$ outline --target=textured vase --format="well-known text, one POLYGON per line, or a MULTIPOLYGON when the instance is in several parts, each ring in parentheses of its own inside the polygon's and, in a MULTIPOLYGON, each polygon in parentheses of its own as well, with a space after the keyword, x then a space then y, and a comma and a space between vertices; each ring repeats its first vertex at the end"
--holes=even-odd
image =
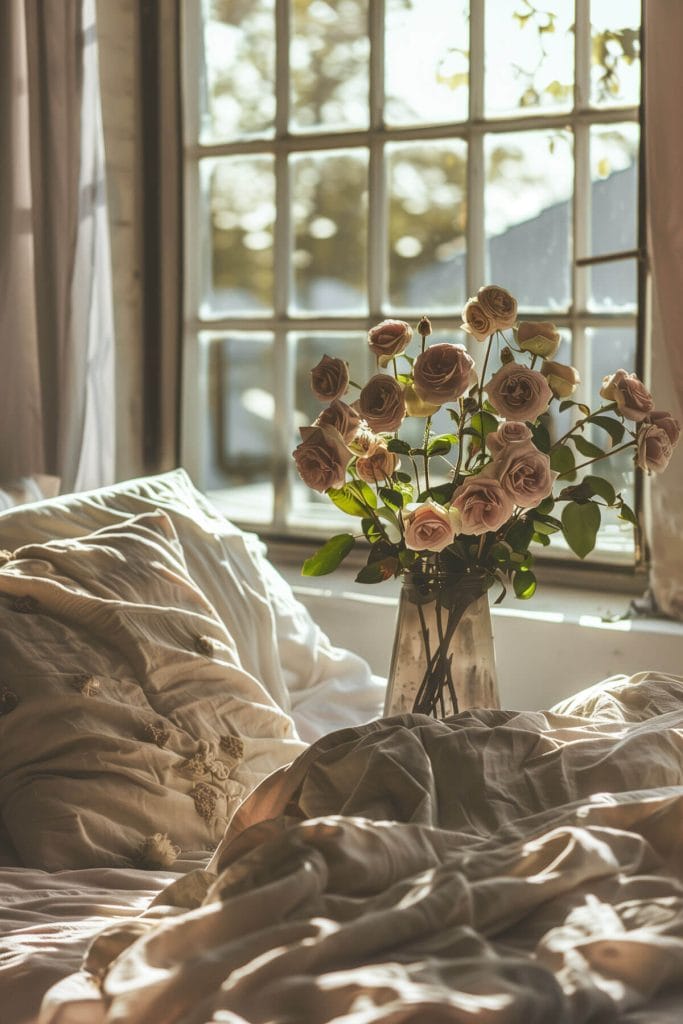
POLYGON ((442 718, 473 707, 500 708, 496 671, 493 636, 487 591, 481 576, 470 574, 440 574, 429 564, 425 569, 411 570, 404 575, 400 596, 395 636, 384 713, 388 715, 416 712, 442 718))

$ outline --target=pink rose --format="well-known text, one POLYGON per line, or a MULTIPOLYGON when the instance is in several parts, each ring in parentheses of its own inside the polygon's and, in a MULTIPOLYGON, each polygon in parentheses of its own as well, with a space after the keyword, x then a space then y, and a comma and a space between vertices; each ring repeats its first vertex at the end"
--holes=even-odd
POLYGON ((357 404, 358 411, 374 431, 391 432, 397 430, 406 415, 405 401, 402 389, 393 376, 386 374, 377 374, 372 377, 361 391, 357 404))
POLYGON ((368 334, 368 342, 370 350, 377 356, 379 366, 386 367, 392 358, 404 351, 412 339, 412 330, 408 323, 400 320, 388 319, 372 328, 368 334))
POLYGON ((331 357, 325 354, 320 361, 310 372, 311 388, 315 396, 321 401, 330 402, 344 394, 348 391, 349 375, 348 363, 337 357, 331 357))
POLYGON ((637 437, 636 464, 641 468, 649 473, 659 474, 667 468, 673 452, 673 446, 666 430, 661 426, 651 423, 643 423, 638 430, 637 437))
POLYGON ((534 355, 543 357, 545 359, 551 359, 556 353, 560 345, 561 337, 554 324, 550 322, 520 322, 517 331, 517 341, 519 348, 534 355))
POLYGON ((574 367, 556 362, 544 360, 540 371, 546 379, 553 394, 556 398, 563 399, 570 397, 576 390, 580 382, 580 377, 578 372, 574 367))
POLYGON ((313 426, 300 428, 302 440, 293 453, 298 473, 303 481, 314 490, 322 493, 331 488, 340 488, 345 482, 345 473, 351 454, 344 443, 343 438, 337 430, 328 426, 313 426))
POLYGON ((540 373, 512 362, 503 366, 493 376, 485 388, 491 403, 499 414, 507 419, 515 421, 535 421, 539 415, 546 411, 552 396, 552 392, 544 376, 540 373))
POLYGON ((471 535, 480 535, 487 532, 494 532, 504 525, 513 513, 514 507, 512 500, 498 479, 481 474, 467 478, 463 484, 455 490, 451 505, 461 513, 460 533, 471 535))
POLYGON ((500 425, 497 430, 490 433, 486 436, 486 445, 493 456, 497 456, 506 446, 512 443, 530 440, 532 437, 532 432, 524 422, 509 421, 500 425))
POLYGON ((475 362, 462 345, 445 342, 431 345, 416 358, 413 368, 415 392, 422 401, 439 405, 462 397, 476 381, 475 362))
POLYGON ((681 427, 678 421, 668 412, 658 410, 650 413, 648 417, 648 422, 656 425, 666 432, 672 446, 676 446, 679 440, 681 431, 681 427))
POLYGON ((440 552, 452 542, 459 524, 459 515, 454 508, 445 508, 429 499, 421 504, 411 504, 401 511, 401 516, 404 526, 404 536, 406 547, 411 550, 420 551, 424 550, 440 552))
POLYGON ((558 473, 551 469, 549 456, 539 451, 530 440, 510 443, 488 468, 487 472, 492 472, 501 483, 505 491, 516 505, 523 508, 535 508, 551 493, 553 485, 558 473))
POLYGON ((384 483, 386 479, 396 470, 399 460, 397 455, 389 451, 385 443, 377 437, 370 445, 366 453, 358 457, 356 463, 356 469, 360 478, 370 484, 384 483))
POLYGON ((654 403, 650 392, 634 373, 629 374, 624 369, 618 369, 613 375, 603 378, 603 385, 600 391, 601 396, 611 402, 615 402, 619 413, 625 418, 638 422, 644 420, 653 409, 654 403))
POLYGON ((356 410, 346 403, 336 398, 326 409, 321 412, 314 422, 312 426, 329 426, 335 428, 341 435, 347 445, 352 442, 360 429, 361 419, 356 410))
POLYGON ((485 341, 496 329, 494 320, 490 314, 485 310, 477 298, 470 298, 463 309, 462 314, 463 319, 462 330, 468 333, 478 341, 485 341))
POLYGON ((505 289, 496 285, 489 285, 478 289, 477 298, 484 311, 492 320, 494 324, 494 330, 504 330, 512 327, 516 321, 518 306, 517 300, 505 289))

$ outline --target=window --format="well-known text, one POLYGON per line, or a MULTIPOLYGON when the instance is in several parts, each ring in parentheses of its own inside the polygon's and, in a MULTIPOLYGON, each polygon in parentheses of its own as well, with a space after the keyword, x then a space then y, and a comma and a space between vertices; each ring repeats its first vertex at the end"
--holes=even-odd
MULTIPOLYGON (((334 0, 205 0, 184 6, 186 74, 186 330, 183 397, 183 458, 200 484, 236 521, 281 534, 328 530, 335 511, 328 501, 298 483, 291 457, 299 429, 321 410, 308 388, 308 372, 325 351, 349 359, 352 379, 365 379, 373 368, 365 341, 368 328, 389 315, 415 322, 426 312, 439 340, 466 340, 458 330, 463 303, 482 283, 499 283, 517 295, 524 318, 556 321, 565 341, 557 358, 580 369, 585 396, 594 402, 603 374, 638 365, 638 298, 642 288, 639 217, 640 0, 544 0, 334 0)), ((601 560, 633 561, 632 533, 614 522, 602 535, 601 560)), ((607 463, 614 485, 633 491, 632 465, 607 463)))

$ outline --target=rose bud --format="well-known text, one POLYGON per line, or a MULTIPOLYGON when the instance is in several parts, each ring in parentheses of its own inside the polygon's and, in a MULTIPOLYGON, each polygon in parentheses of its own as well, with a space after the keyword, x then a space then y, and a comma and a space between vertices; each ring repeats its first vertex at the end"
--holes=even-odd
POLYGON ((645 419, 653 409, 654 403, 650 392, 634 373, 629 374, 624 369, 618 369, 613 375, 604 377, 600 395, 609 401, 616 403, 618 411, 624 418, 639 422, 645 419))
POLYGON ((509 363, 496 372, 484 389, 497 413, 509 420, 534 422, 547 409, 552 396, 552 392, 544 376, 540 373, 516 363, 509 363))
POLYGON ((347 392, 349 381, 349 373, 348 364, 339 358, 323 355, 322 360, 310 371, 311 388, 315 397, 322 401, 331 402, 347 392))
POLYGON ((501 363, 504 365, 515 361, 513 353, 509 347, 505 346, 501 351, 500 355, 501 363))
POLYGON ((495 330, 495 323, 490 314, 486 312, 480 302, 475 298, 470 298, 463 309, 462 314, 463 319, 462 330, 468 333, 478 341, 485 341, 495 330))
POLYGON ((636 464, 642 469, 650 473, 661 473, 667 468, 673 452, 673 446, 665 429, 655 424, 649 423, 643 423, 637 431, 636 464))
POLYGON ((461 516, 460 532, 467 535, 477 535, 498 530, 511 517, 514 507, 512 500, 506 492, 499 480, 482 474, 478 474, 467 478, 463 484, 457 488, 453 495, 451 506, 458 510, 461 516))
POLYGON ((370 350, 376 355, 379 366, 386 367, 391 360, 406 349, 412 338, 412 329, 406 322, 392 319, 388 319, 374 327, 368 332, 368 342, 370 350))
POLYGON ((432 345, 417 357, 413 366, 414 388, 419 398, 426 402, 441 405, 449 401, 453 401, 463 396, 476 382, 476 376, 474 360, 462 345, 445 342, 432 345))
POLYGON ((379 432, 391 432, 397 430, 406 415, 405 401, 402 389, 393 376, 386 374, 377 374, 372 377, 361 391, 357 405, 360 415, 365 419, 372 430, 379 432))
POLYGON ((489 450, 494 457, 498 455, 507 445, 517 442, 531 440, 532 436, 532 432, 525 423, 516 421, 510 421, 500 425, 497 430, 490 433, 486 436, 486 444, 489 450))
POLYGON ((402 510, 401 515, 404 526, 404 538, 407 549, 418 551, 426 550, 440 552, 452 542, 460 524, 460 515, 454 508, 446 508, 429 499, 422 504, 412 503, 402 510))
POLYGON ((561 340, 560 335, 553 323, 547 322, 532 323, 523 321, 519 323, 517 331, 517 344, 521 350, 546 359, 551 359, 558 351, 561 340))
POLYGON ((494 330, 504 330, 512 327, 516 321, 518 307, 517 300, 505 289, 496 285, 489 285, 478 289, 477 298, 484 311, 492 320, 494 324, 494 330))
POLYGON ((365 454, 357 458, 356 467, 359 478, 370 484, 382 483, 395 472, 399 462, 398 456, 388 450, 385 442, 378 438, 370 446, 365 454))
POLYGON ((418 333, 424 338, 428 337, 432 332, 432 328, 431 323, 427 316, 423 316, 420 320, 417 326, 418 333))
POLYGON ((648 417, 648 422, 658 426, 666 432, 673 447, 676 446, 679 440, 681 431, 681 427, 678 421, 669 412, 663 411, 652 411, 648 417))
POLYGON ((331 488, 340 488, 345 482, 346 470, 351 454, 338 431, 328 426, 320 427, 304 427, 300 429, 302 440, 293 453, 298 473, 303 481, 314 490, 322 493, 331 488))
POLYGON ((573 394, 580 383, 580 377, 577 370, 573 367, 560 363, 544 360, 540 372, 546 377, 549 386, 556 398, 565 399, 573 394))

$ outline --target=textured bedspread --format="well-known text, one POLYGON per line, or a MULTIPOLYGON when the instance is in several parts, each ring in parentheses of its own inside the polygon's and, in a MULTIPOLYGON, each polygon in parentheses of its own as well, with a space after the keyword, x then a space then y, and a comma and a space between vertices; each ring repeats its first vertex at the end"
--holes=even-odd
POLYGON ((315 744, 290 767, 273 775, 242 805, 210 867, 177 883, 142 916, 95 941, 87 965, 102 981, 78 994, 78 977, 51 992, 42 1020, 62 1024, 78 1021, 291 1024, 470 1021, 500 1024, 627 1021, 645 1024, 683 1020, 683 683, 660 678, 605 693, 593 701, 591 719, 577 715, 476 711, 441 724, 420 716, 404 716, 334 733, 315 744))

